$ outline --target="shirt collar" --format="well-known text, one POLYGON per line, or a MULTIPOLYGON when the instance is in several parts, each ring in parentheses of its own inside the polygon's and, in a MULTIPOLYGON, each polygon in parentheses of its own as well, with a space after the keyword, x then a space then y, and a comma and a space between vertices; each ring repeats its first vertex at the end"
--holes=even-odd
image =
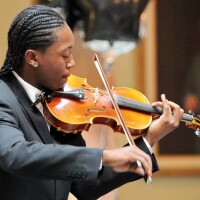
POLYGON ((32 102, 35 102, 37 98, 41 93, 42 91, 37 88, 36 88, 25 81, 14 71, 12 71, 12 72, 17 79, 20 83, 27 93, 32 102))

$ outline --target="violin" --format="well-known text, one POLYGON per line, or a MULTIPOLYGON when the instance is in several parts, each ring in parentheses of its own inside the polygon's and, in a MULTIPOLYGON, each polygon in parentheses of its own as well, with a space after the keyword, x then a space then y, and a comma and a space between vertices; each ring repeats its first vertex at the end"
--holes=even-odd
MULTIPOLYGON (((44 116, 48 122, 59 130, 65 132, 65 133, 72 132, 76 133, 83 130, 88 131, 91 125, 96 124, 100 124, 109 126, 116 132, 125 133, 121 125, 107 91, 97 88, 95 88, 89 85, 86 78, 81 78, 72 74, 68 78, 67 82, 63 88, 63 91, 55 91, 49 94, 46 98, 44 108, 44 116)), ((132 88, 120 87, 112 87, 112 92, 122 114, 130 133, 134 136, 142 134, 146 128, 148 128, 152 121, 154 116, 162 114, 162 109, 158 107, 152 107, 146 97, 140 92, 132 88)), ((188 128, 192 128, 196 130, 196 134, 199 134, 200 121, 199 117, 195 117, 191 114, 184 113, 182 119, 186 124, 188 128)))

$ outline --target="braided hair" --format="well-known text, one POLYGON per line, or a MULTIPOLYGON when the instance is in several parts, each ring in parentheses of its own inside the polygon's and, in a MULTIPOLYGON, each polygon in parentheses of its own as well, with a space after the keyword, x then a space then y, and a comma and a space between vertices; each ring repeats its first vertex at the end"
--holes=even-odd
POLYGON ((12 70, 19 68, 22 63, 25 51, 28 49, 40 50, 43 51, 52 44, 55 40, 54 33, 55 29, 64 26, 65 22, 64 20, 54 9, 44 5, 34 5, 34 6, 27 8, 18 14, 11 24, 8 34, 8 48, 5 60, 3 65, 0 71, 0 76, 6 74, 12 70))

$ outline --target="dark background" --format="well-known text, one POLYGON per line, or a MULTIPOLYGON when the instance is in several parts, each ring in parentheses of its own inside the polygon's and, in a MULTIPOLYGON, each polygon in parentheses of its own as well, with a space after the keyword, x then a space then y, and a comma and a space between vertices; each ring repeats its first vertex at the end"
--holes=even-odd
MULTIPOLYGON (((158 98, 160 98, 160 94, 165 93, 167 98, 177 103, 182 107, 183 105, 184 90, 188 74, 194 57, 200 48, 200 0, 158 0, 157 11, 157 27, 158 59, 158 98)), ((160 154, 195 154, 200 153, 200 139, 195 135, 193 130, 186 127, 184 123, 181 123, 180 128, 176 129, 175 131, 160 142, 159 149, 160 154)))

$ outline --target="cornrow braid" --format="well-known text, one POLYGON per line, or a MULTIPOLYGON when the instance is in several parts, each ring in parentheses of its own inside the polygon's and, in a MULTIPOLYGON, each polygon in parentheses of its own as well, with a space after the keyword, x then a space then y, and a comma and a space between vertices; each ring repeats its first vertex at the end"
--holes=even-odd
POLYGON ((56 28, 63 27, 66 22, 54 9, 44 5, 34 5, 34 6, 27 8, 18 14, 11 24, 8 34, 8 48, 5 60, 3 65, 0 71, 0 76, 9 72, 19 67, 22 63, 24 54, 27 49, 34 49, 34 50, 38 49, 43 51, 55 41, 54 32, 56 28))

